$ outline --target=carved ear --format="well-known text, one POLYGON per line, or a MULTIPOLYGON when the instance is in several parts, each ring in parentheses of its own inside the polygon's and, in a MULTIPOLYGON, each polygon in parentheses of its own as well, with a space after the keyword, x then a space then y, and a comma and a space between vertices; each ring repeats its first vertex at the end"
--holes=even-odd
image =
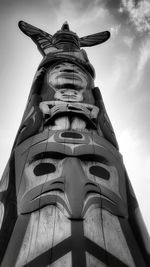
POLYGON ((44 51, 47 47, 47 46, 51 45, 51 43, 52 35, 51 35, 46 32, 45 32, 38 28, 27 23, 23 21, 19 21, 18 25, 22 32, 26 34, 28 36, 35 42, 39 50, 42 54, 43 55, 45 55, 45 51, 44 51))
POLYGON ((108 31, 103 31, 105 32, 101 32, 91 35, 90 35, 83 37, 80 38, 80 47, 88 47, 97 45, 102 43, 108 40, 110 36, 110 32, 108 31))

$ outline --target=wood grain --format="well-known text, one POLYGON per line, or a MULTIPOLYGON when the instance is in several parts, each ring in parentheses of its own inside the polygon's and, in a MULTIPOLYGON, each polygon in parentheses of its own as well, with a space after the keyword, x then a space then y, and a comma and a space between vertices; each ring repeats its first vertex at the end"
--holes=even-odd
POLYGON ((86 253, 86 259, 87 267, 107 267, 107 265, 102 262, 87 252, 86 253))
POLYGON ((106 250, 115 256, 119 259, 126 264, 131 267, 135 267, 135 265, 131 255, 124 236, 120 225, 117 217, 111 214, 107 211, 106 210, 102 210, 103 223, 104 235, 106 247, 106 250))

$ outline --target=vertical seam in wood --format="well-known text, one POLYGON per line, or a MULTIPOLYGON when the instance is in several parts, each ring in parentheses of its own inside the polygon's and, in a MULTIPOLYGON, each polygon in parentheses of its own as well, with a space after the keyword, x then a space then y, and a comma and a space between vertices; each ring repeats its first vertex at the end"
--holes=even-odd
MULTIPOLYGON (((57 207, 55 207, 54 221, 53 232, 52 237, 52 241, 51 252, 49 256, 50 256, 50 262, 52 262, 53 252, 53 247, 55 235, 56 221, 56 211, 57 207)), ((48 265, 51 266, 51 265, 52 264, 48 265)))
MULTIPOLYGON (((108 260, 108 257, 106 244, 105 237, 104 229, 103 220, 102 207, 103 209, 102 204, 102 200, 103 202, 102 198, 101 196, 100 204, 100 213, 102 225, 102 231, 103 235, 104 245, 106 253, 105 252, 106 257, 106 261, 107 267, 109 267, 108 262, 109 264, 108 260)), ((100 196, 102 195, 101 192, 101 187, 100 190, 100 196)))
MULTIPOLYGON (((29 237, 29 246, 26 260, 25 267, 28 263, 28 259, 30 254, 31 244, 32 240, 33 232, 34 227, 32 226, 34 226, 33 221, 32 221, 31 230, 32 228, 31 235, 29 237)), ((32 219, 31 216, 32 218, 32 214, 31 214, 28 224, 27 229, 26 227, 26 232, 29 225, 31 219, 32 220, 32 219)), ((21 247, 20 250, 21 252, 21 247)))
MULTIPOLYGON (((102 207, 103 209, 102 204, 102 195, 100 186, 99 185, 100 193, 100 211, 101 221, 102 231, 104 243, 104 247, 106 252, 105 253, 106 257, 106 261, 107 267, 109 267, 108 262, 108 257, 106 245, 105 237, 104 230, 103 220, 102 207)), ((95 153, 95 148, 93 144, 94 155, 95 153)), ((92 138, 94 143, 94 141, 93 134, 92 132, 92 138)))

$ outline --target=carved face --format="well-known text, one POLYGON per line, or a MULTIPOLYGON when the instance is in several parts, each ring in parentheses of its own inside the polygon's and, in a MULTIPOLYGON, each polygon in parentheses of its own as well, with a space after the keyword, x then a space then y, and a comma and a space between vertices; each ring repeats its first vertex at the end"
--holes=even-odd
POLYGON ((96 129, 96 121, 99 110, 95 105, 95 101, 92 90, 94 85, 94 81, 91 75, 87 71, 75 64, 68 62, 62 62, 50 67, 46 75, 45 83, 45 87, 47 91, 47 95, 52 96, 46 99, 46 101, 42 101, 39 105, 41 111, 42 111, 44 119, 44 126, 52 130, 64 129, 69 130, 79 130, 96 129))
MULTIPOLYGON (((23 214, 34 211, 48 205, 56 205, 60 210, 65 209, 66 216, 72 218, 79 218, 83 217, 91 202, 88 205, 84 203, 92 198, 95 204, 99 201, 100 197, 105 196, 105 202, 110 202, 109 198, 114 202, 114 197, 112 196, 119 194, 119 180, 116 167, 109 163, 100 157, 95 157, 93 153, 90 155, 93 146, 88 148, 87 144, 90 140, 78 140, 78 136, 74 136, 77 142, 74 146, 74 150, 72 150, 73 143, 68 143, 65 150, 65 155, 64 152, 64 139, 62 139, 62 143, 60 143, 57 134, 51 133, 47 143, 47 138, 32 146, 30 152, 27 150, 28 159, 25 165, 22 163, 23 159, 19 152, 23 151, 19 149, 16 155, 16 162, 19 161, 20 171, 17 172, 18 181, 17 185, 19 212, 23 214), (22 173, 22 168, 20 165, 24 166, 24 171, 22 173), (76 157, 74 157, 72 153, 75 151, 76 157), (49 141, 53 139, 53 143, 49 141), (36 152, 40 150, 40 154, 36 152), (20 182, 20 177, 22 177, 20 182)), ((115 211, 119 208, 115 207, 111 209, 115 211)), ((65 139, 71 141, 67 136, 65 139)), ((116 195, 115 202, 118 199, 116 195)), ((100 153, 102 149, 100 146, 100 153)), ((26 157, 25 153, 23 156, 26 157)))
POLYGON ((80 102, 83 100, 83 93, 86 89, 89 81, 89 77, 81 68, 74 64, 65 62, 57 65, 51 68, 48 75, 48 81, 51 87, 55 90, 55 94, 54 97, 55 99, 63 101, 80 102))
POLYGON ((113 191, 117 191, 117 187, 118 180, 117 175, 115 168, 99 162, 86 161, 73 157, 63 157, 62 159, 52 158, 47 156, 41 159, 39 158, 32 161, 31 163, 27 163, 25 169, 24 174, 25 184, 23 198, 19 203, 21 213, 31 212, 35 210, 40 209, 46 205, 55 205, 61 210, 65 211, 66 216, 72 218, 78 219, 84 217, 85 212, 91 204, 91 197, 92 199, 92 204, 96 204, 99 203, 100 196, 102 192, 101 191, 105 191, 105 201, 109 202, 109 198, 107 199, 107 188, 111 188, 113 191), (85 201, 88 203, 85 205, 85 201), (99 185, 102 189, 100 190, 99 185))

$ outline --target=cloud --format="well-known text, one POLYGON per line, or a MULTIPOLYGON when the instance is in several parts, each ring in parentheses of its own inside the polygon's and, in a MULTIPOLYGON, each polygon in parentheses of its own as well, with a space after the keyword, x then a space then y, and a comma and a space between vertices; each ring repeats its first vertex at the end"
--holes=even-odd
POLYGON ((147 42, 143 42, 142 46, 140 48, 140 55, 138 65, 138 71, 142 71, 146 65, 147 63, 150 59, 150 40, 145 41, 147 42))
POLYGON ((116 37, 114 36, 118 35, 121 25, 119 24, 120 25, 115 25, 110 28, 111 36, 112 37, 116 37))
MULTIPOLYGON (((77 23, 77 17, 79 25, 87 25, 99 19, 103 20, 103 19, 107 14, 107 10, 102 7, 104 6, 99 5, 98 1, 97 0, 91 1, 83 1, 85 0, 75 2, 75 1, 66 0, 64 5, 64 0, 59 7, 59 11, 65 18, 65 16, 68 17, 68 16, 72 19, 70 20, 74 19, 74 21, 72 21, 72 24, 76 25, 77 23), (69 13, 68 11, 69 9, 69 13), (80 13, 80 17, 79 15, 80 13)), ((98 24, 99 26, 99 23, 98 24)))
POLYGON ((144 77, 146 76, 147 72, 147 68, 148 64, 150 67, 150 39, 148 39, 144 41, 143 42, 139 47, 138 51, 136 53, 137 57, 136 58, 137 64, 135 64, 134 69, 134 74, 132 79, 130 83, 129 90, 136 90, 140 88, 141 87, 143 91, 143 86, 146 86, 147 88, 146 79, 144 82, 144 77))
POLYGON ((134 150, 138 149, 141 142, 137 132, 135 132, 137 131, 131 128, 125 128, 123 132, 118 135, 118 139, 120 146, 121 150, 123 150, 128 156, 132 156, 131 155, 130 153, 136 151, 134 150))
POLYGON ((125 36, 123 37, 123 41, 127 46, 127 47, 131 49, 133 46, 134 41, 134 37, 132 36, 131 36, 127 35, 129 36, 125 36))
POLYGON ((149 0, 143 0, 139 1, 131 0, 122 0, 123 11, 124 11, 128 12, 130 21, 134 24, 137 30, 137 31, 142 32, 149 32, 150 30, 150 4, 149 0))
MULTIPOLYGON (((145 173, 148 173, 149 175, 150 171, 150 157, 148 157, 145 162, 145 173)), ((145 178, 150 182, 150 176, 146 176, 145 178)), ((150 184, 149 183, 149 185, 150 185, 150 184)), ((150 190, 150 187, 149 188, 150 190)))
POLYGON ((119 134, 117 136, 118 141, 121 153, 122 153, 125 165, 131 179, 140 190, 141 181, 141 177, 146 182, 150 182, 150 179, 148 175, 147 177, 147 173, 149 173, 150 167, 150 156, 149 156, 144 153, 144 149, 143 144, 144 144, 144 140, 142 140, 139 133, 134 129, 130 127, 125 129, 119 134), (140 167, 143 166, 142 168, 140 167))
POLYGON ((114 0, 116 1, 108 0, 104 0, 102 1, 105 6, 110 10, 119 10, 119 9, 121 5, 121 0, 114 0))

